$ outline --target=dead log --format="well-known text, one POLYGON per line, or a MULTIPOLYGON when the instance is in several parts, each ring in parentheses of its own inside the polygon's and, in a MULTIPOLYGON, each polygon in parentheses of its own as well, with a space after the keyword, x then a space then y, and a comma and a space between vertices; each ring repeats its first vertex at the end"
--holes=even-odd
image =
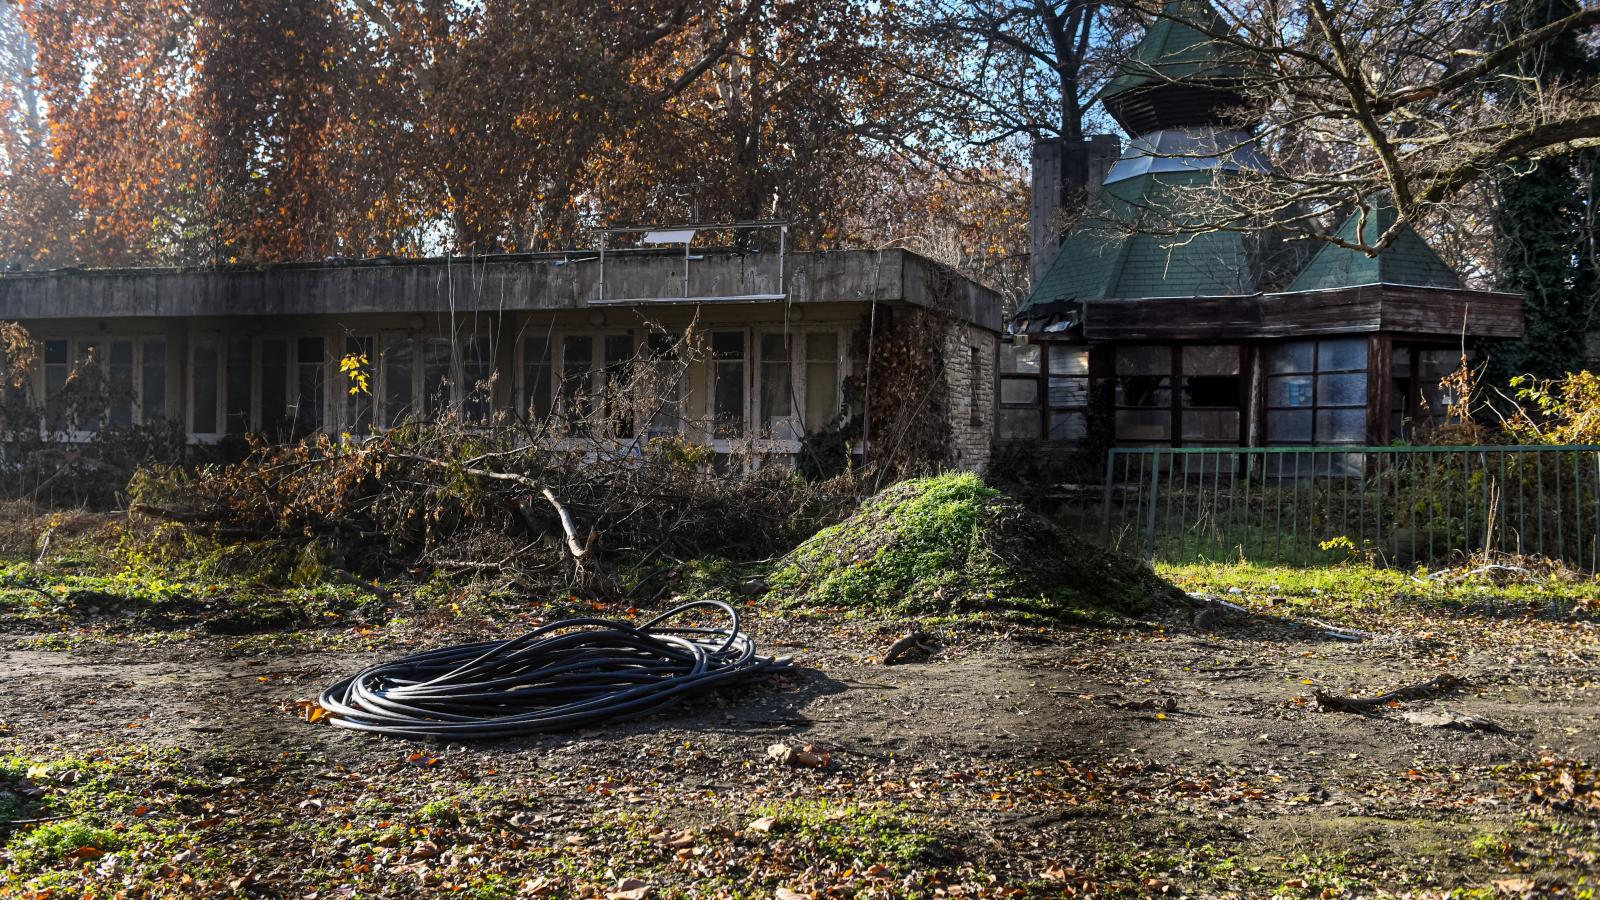
POLYGON ((1421 683, 1402 687, 1374 697, 1342 697, 1329 694, 1319 689, 1313 692, 1314 699, 1321 710, 1357 713, 1366 713, 1388 705, 1392 702, 1429 699, 1445 695, 1466 684, 1466 680, 1447 673, 1421 683))
POLYGON ((919 630, 913 629, 892 644, 886 652, 882 661, 883 665, 893 665, 902 658, 912 653, 919 653, 925 656, 933 654, 932 648, 927 644, 928 636, 919 630))

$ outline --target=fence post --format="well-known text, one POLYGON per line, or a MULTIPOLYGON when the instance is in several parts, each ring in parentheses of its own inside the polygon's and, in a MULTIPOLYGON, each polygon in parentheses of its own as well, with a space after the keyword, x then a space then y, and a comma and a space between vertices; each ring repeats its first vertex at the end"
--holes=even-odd
POLYGON ((1102 501, 1102 542, 1105 547, 1110 548, 1112 544, 1112 514, 1111 507, 1113 495, 1114 471, 1114 462, 1119 450, 1110 447, 1107 451, 1102 501))
POLYGON ((1147 532, 1148 544, 1148 554, 1152 559, 1155 554, 1156 517, 1157 502, 1159 487, 1159 479, 1161 450, 1150 451, 1152 462, 1149 488, 1150 492, 1150 510, 1148 516, 1147 532))

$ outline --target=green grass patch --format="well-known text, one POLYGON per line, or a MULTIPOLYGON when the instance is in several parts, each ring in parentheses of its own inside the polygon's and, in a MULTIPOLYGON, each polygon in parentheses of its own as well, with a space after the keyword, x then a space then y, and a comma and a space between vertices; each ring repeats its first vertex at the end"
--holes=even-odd
POLYGON ((788 802, 760 807, 756 815, 775 818, 774 834, 807 847, 806 857, 848 864, 858 861, 865 865, 880 864, 898 872, 912 866, 933 863, 950 854, 950 850, 935 832, 913 821, 905 807, 837 803, 824 800, 795 800, 788 802))
POLYGON ((845 607, 868 613, 929 616, 994 613, 1025 619, 1088 620, 1108 613, 1134 613, 1173 597, 1172 590, 1139 562, 1075 538, 969 473, 949 473, 899 483, 866 500, 849 519, 814 535, 781 560, 768 578, 778 604, 791 608, 845 607))

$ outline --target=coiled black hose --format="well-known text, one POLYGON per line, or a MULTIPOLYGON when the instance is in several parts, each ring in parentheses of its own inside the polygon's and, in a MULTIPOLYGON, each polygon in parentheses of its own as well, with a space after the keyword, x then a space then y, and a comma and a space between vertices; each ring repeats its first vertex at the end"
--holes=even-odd
POLYGON ((640 625, 592 618, 578 618, 550 623, 515 639, 450 646, 376 665, 329 687, 318 700, 334 725, 346 728, 408 738, 482 739, 571 729, 650 714, 700 691, 788 665, 788 660, 756 656, 754 642, 741 631, 738 611, 722 601, 706 600, 681 604, 640 625), (718 609, 729 619, 726 628, 659 625, 697 607, 718 609))

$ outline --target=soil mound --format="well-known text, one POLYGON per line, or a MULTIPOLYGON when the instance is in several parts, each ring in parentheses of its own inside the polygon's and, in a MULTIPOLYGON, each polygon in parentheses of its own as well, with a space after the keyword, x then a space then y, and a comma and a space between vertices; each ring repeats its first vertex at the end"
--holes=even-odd
POLYGON ((845 607, 888 614, 934 616, 991 612, 1013 617, 1062 619, 1091 618, 1108 613, 1137 613, 1182 602, 1183 592, 1158 577, 1144 562, 1110 551, 1067 533, 970 473, 955 473, 901 482, 864 501, 850 518, 809 538, 781 560, 769 578, 775 600, 784 606, 845 607))

